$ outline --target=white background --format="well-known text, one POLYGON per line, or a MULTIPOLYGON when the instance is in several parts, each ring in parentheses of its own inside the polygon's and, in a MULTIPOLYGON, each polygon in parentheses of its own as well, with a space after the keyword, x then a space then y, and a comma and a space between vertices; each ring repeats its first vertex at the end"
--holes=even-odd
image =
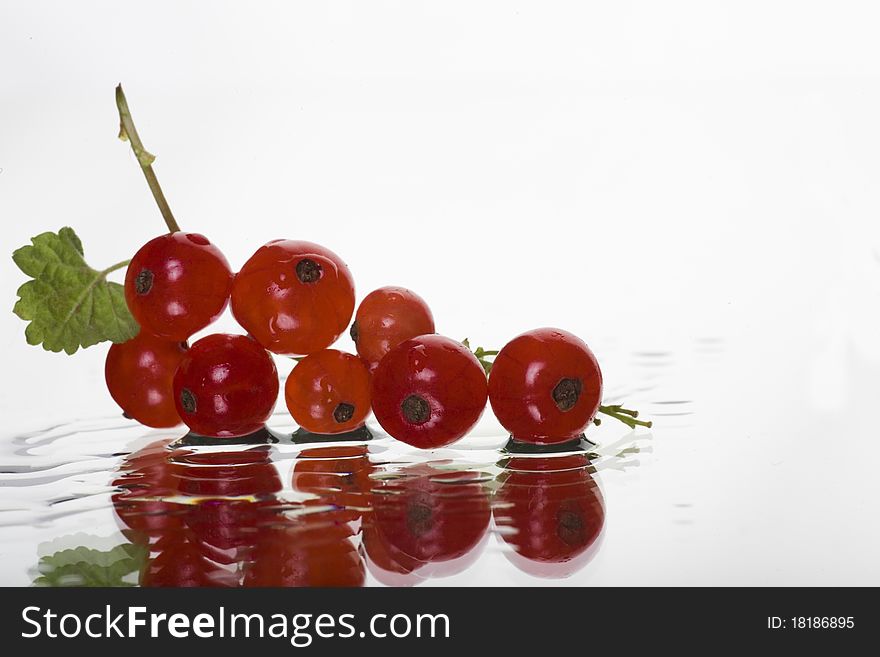
MULTIPOLYGON (((668 353, 675 394, 698 402, 692 426, 655 430, 654 458, 608 506, 621 527, 603 550, 605 583, 878 583, 880 485, 874 484, 880 364, 880 42, 875 34, 880 12, 872 2, 284 2, 151 2, 0 2, 0 254, 0 302, 11 309, 23 277, 7 255, 37 233, 70 225, 77 230, 96 269, 126 258, 164 227, 128 145, 118 141, 113 86, 123 82, 139 129, 181 227, 207 235, 238 268, 263 242, 281 237, 319 241, 343 256, 354 273, 360 297, 381 284, 412 287, 430 302, 441 333, 493 347, 534 326, 555 325, 579 334, 609 363, 605 379, 624 376, 631 352, 668 353), (694 358, 694 344, 720 344, 720 357, 709 366, 694 358), (672 509, 691 509, 684 521, 669 520, 672 509)), ((117 413, 101 381, 106 344, 68 357, 25 345, 21 320, 0 312, 0 403, 5 433, 59 419, 117 413)))

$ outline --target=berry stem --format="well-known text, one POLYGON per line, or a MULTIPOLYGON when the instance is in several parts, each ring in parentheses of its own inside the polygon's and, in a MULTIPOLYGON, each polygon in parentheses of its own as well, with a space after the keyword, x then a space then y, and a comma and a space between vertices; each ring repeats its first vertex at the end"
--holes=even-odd
POLYGON ((638 411, 624 408, 618 404, 616 405, 600 405, 599 412, 614 418, 622 422, 634 430, 638 426, 643 426, 648 428, 652 428, 652 421, 648 421, 638 420, 638 411))
POLYGON ((471 350, 483 368, 488 377, 492 368, 493 362, 485 358, 490 356, 492 357, 496 356, 499 352, 498 350, 486 350, 481 347, 474 349, 471 348, 468 337, 461 342, 467 349, 471 350))
POLYGON ((141 141, 134 124, 122 86, 120 83, 116 88, 116 102, 120 118, 120 127, 119 138, 130 143, 133 151, 141 167, 150 189, 168 228, 171 233, 180 231, 180 227, 173 215, 152 167, 155 156, 148 152, 141 141))
POLYGON ((121 262, 114 264, 100 272, 101 276, 104 277, 109 274, 115 271, 122 269, 126 267, 130 264, 130 260, 126 260, 121 262))

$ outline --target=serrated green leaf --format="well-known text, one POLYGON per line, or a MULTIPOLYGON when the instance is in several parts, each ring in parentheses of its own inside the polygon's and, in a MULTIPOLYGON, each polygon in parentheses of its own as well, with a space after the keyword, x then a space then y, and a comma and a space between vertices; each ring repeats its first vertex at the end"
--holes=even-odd
POLYGON ((132 586, 123 579, 129 574, 139 571, 145 563, 149 553, 145 546, 130 544, 121 544, 106 552, 84 547, 63 550, 42 558, 38 565, 38 571, 42 574, 34 580, 34 586, 61 587, 111 587, 132 586))
POLYGON ((19 298, 12 311, 22 319, 30 322, 25 331, 27 342, 32 345, 41 345, 48 351, 73 354, 81 347, 85 348, 104 341, 122 342, 133 338, 140 328, 126 306, 123 285, 106 281, 106 271, 98 271, 88 266, 84 259, 83 245, 73 229, 65 226, 56 233, 46 232, 31 239, 32 244, 18 249, 13 253, 13 260, 22 271, 33 279, 24 283, 17 291, 19 298))

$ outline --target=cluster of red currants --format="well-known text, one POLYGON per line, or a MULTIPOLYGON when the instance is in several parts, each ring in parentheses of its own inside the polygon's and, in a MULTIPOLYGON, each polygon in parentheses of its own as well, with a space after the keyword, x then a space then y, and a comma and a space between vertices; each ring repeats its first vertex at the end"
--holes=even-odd
POLYGON ((463 343, 436 334, 431 310, 418 294, 403 288, 385 286, 364 297, 355 314, 354 281, 346 264, 332 251, 311 242, 279 240, 263 245, 235 275, 220 250, 199 234, 172 232, 147 242, 131 260, 125 280, 126 302, 142 329, 135 339, 110 347, 105 372, 110 393, 127 415, 150 427, 171 427, 183 422, 196 434, 220 438, 246 435, 262 428, 272 413, 279 393, 279 378, 270 352, 299 360, 285 384, 285 401, 295 421, 305 430, 320 434, 340 434, 361 427, 371 412, 391 436, 419 448, 435 448, 458 441, 477 423, 488 401, 501 424, 517 439, 535 443, 558 443, 578 437, 600 409, 602 378, 597 359, 582 340, 558 329, 539 329, 517 336, 498 353, 490 368, 463 343), (212 334, 188 346, 186 340, 216 320, 228 305, 247 335, 212 334), (330 348, 348 326, 354 312, 351 334, 358 355, 330 348))

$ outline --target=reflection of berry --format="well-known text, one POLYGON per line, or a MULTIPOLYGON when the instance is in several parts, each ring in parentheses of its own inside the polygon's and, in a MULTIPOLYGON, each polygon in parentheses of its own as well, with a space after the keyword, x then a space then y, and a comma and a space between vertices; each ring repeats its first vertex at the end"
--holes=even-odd
POLYGON ((144 587, 234 587, 238 585, 238 578, 235 573, 225 569, 203 556, 196 543, 183 534, 174 534, 167 539, 156 544, 154 548, 158 553, 148 563, 141 575, 140 584, 144 587))
POLYGON ((484 370, 473 354, 461 344, 448 338, 436 335, 424 335, 403 342, 393 349, 382 359, 373 376, 372 396, 374 413, 381 426, 392 436, 415 447, 432 448, 447 445, 461 438, 476 424, 486 406, 487 386, 484 370))
POLYGON ((353 542, 353 531, 347 524, 325 519, 319 515, 305 516, 296 521, 286 521, 262 532, 259 536, 250 562, 245 565, 244 587, 356 587, 363 586, 365 579, 364 565, 353 542))
POLYGON ((173 376, 186 351, 184 344, 157 338, 142 330, 136 337, 123 343, 113 344, 109 349, 105 363, 105 380, 110 394, 126 415, 147 426, 157 428, 172 427, 182 423, 175 407, 172 386, 173 376))
POLYGON ((120 474, 113 482, 113 486, 118 489, 111 497, 116 517, 120 521, 123 534, 133 543, 144 544, 155 542, 163 536, 181 530, 184 506, 169 499, 177 496, 178 480, 173 471, 172 460, 180 451, 168 448, 171 439, 153 442, 125 459, 120 469, 120 474))
POLYGON ((603 528, 605 515, 604 500, 597 484, 590 471, 590 464, 586 455, 577 454, 568 456, 512 458, 498 478, 500 486, 496 493, 493 511, 496 523, 500 528, 516 530, 500 532, 502 539, 513 548, 514 552, 507 555, 516 566, 533 575, 544 577, 565 577, 582 568, 593 555, 589 548, 594 545, 603 528))
POLYGON ((125 527, 124 532, 132 542, 149 546, 151 558, 140 579, 143 586, 235 586, 239 584, 241 564, 249 560, 260 535, 276 524, 284 521, 276 494, 283 488, 268 448, 261 448, 221 452, 195 452, 184 449, 169 449, 167 440, 150 445, 129 457, 122 465, 122 473, 113 483, 121 490, 112 497, 117 516, 125 527))
POLYGON ((370 475, 374 468, 368 457, 368 451, 365 445, 341 445, 329 447, 320 447, 303 450, 298 456, 294 466, 292 481, 294 487, 297 491, 313 494, 318 497, 306 501, 304 505, 331 506, 337 507, 333 518, 346 522, 360 519, 369 502, 369 493, 371 486, 370 475))
POLYGON ((127 271, 125 283, 126 302, 134 317, 143 329, 156 336, 170 340, 183 341, 215 320, 227 306, 232 283, 232 273, 224 255, 201 234, 174 232, 156 238, 146 243, 133 257, 127 271))
POLYGON ((366 568, 376 580, 385 585, 398 587, 418 585, 426 579, 426 575, 421 572, 421 568, 425 564, 403 553, 382 536, 372 519, 365 517, 362 529, 362 551, 365 557, 366 568))
POLYGON ((373 291, 362 300, 357 310, 350 334, 356 345, 358 355, 374 369, 387 352, 405 340, 426 334, 433 334, 435 329, 433 316, 425 301, 412 291, 401 287, 384 287, 373 291))
POLYGON ((574 335, 558 329, 543 328, 527 332, 515 338, 504 347, 494 360, 489 379, 489 400, 497 419, 514 438, 527 442, 546 444, 564 442, 580 435, 598 411, 602 392, 602 376, 597 360, 585 343, 574 335))
POLYGON ((202 554, 219 563, 234 564, 243 558, 264 526, 273 520, 278 502, 274 496, 283 486, 267 449, 260 448, 240 451, 191 453, 182 455, 176 459, 173 469, 178 478, 179 493, 197 502, 187 505, 183 518, 187 527, 196 539, 202 554))
POLYGON ((326 349, 307 356, 296 365, 285 383, 285 399, 292 416, 299 426, 310 432, 320 434, 335 434, 350 431, 362 426, 370 411, 370 375, 364 363, 356 356, 332 349, 326 349))
POLYGON ((367 552, 378 559, 382 555, 391 558, 389 563, 379 564, 385 570, 404 574, 433 563, 431 574, 451 574, 436 565, 467 556, 479 546, 489 527, 490 511, 488 499, 476 472, 434 470, 426 466, 416 466, 401 473, 403 477, 392 480, 371 495, 373 513, 372 524, 376 534, 370 539, 378 545, 366 545, 367 552))
POLYGON ((246 435, 260 429, 270 416, 277 399, 279 388, 277 371, 270 355, 251 338, 239 335, 215 334, 201 339, 194 343, 183 360, 174 378, 174 392, 176 407, 182 419, 192 431, 203 436, 230 437, 246 435))
POLYGON ((316 244, 301 241, 277 240, 260 247, 236 275, 232 290, 232 312, 241 326, 268 350, 280 354, 294 355, 309 354, 330 346, 346 328, 354 310, 354 282, 346 264, 333 252, 316 244))
POLYGON ((237 585, 237 577, 204 555, 196 535, 190 531, 185 521, 191 513, 191 506, 181 502, 181 485, 184 478, 176 460, 186 457, 186 450, 168 448, 169 439, 150 444, 127 458, 121 466, 121 473, 112 484, 120 490, 111 497, 116 516, 123 525, 123 532, 133 543, 149 547, 151 557, 140 575, 140 584, 147 587, 232 586, 237 585))

